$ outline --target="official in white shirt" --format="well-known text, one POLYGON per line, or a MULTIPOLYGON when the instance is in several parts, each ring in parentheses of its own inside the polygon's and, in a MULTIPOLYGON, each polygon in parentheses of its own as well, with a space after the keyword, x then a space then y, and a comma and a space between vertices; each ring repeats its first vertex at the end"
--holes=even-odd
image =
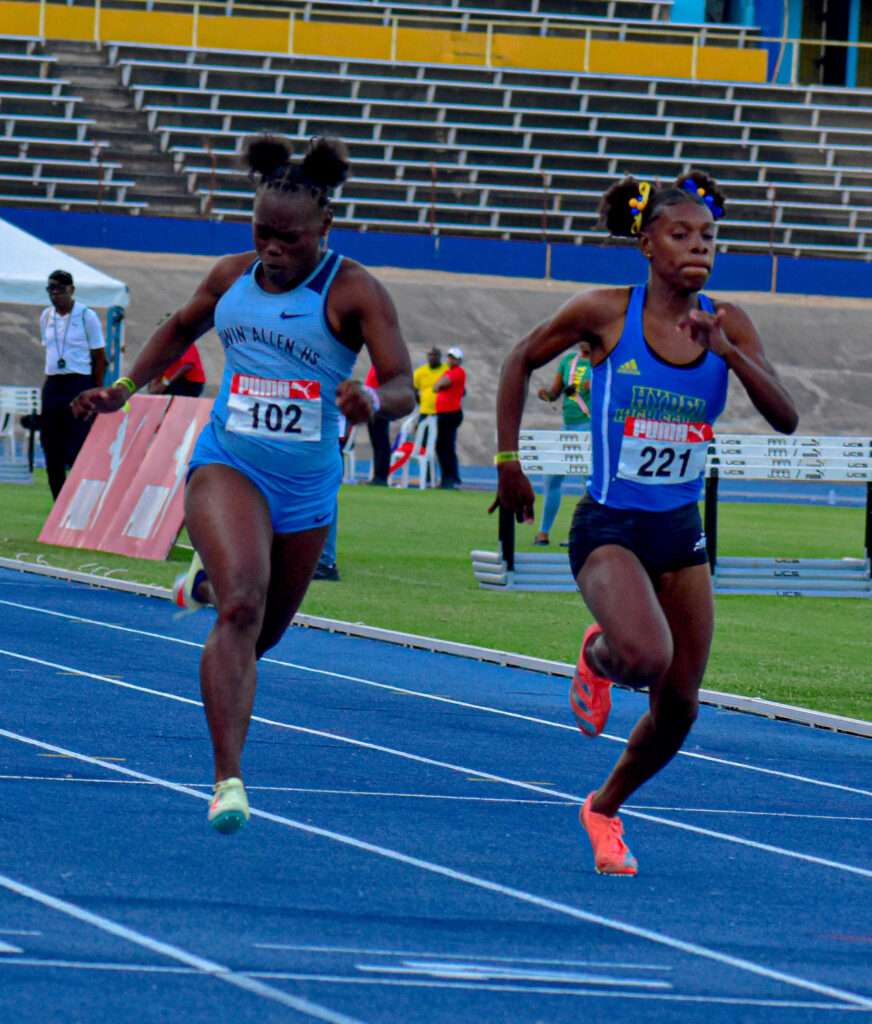
POLYGON ((103 384, 106 368, 105 343, 100 319, 94 311, 74 300, 75 287, 72 275, 66 271, 56 270, 48 277, 47 290, 51 304, 40 315, 41 340, 46 354, 40 430, 50 488, 55 499, 60 493, 69 470, 84 443, 91 421, 74 417, 69 404, 83 390, 103 384))

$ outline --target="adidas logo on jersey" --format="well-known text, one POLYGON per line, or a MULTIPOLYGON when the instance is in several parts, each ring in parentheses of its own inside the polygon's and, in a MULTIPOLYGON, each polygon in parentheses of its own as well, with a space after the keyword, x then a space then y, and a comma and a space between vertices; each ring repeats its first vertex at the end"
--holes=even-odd
POLYGON ((636 375, 641 375, 635 359, 634 358, 625 362, 617 368, 617 373, 636 375))

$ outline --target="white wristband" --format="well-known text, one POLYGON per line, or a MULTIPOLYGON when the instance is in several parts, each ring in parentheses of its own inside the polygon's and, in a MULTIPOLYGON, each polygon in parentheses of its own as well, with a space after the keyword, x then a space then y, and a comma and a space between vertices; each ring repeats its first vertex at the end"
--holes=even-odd
POLYGON ((371 401, 373 414, 378 413, 381 407, 381 403, 380 398, 376 390, 365 384, 362 386, 362 390, 369 396, 371 401))

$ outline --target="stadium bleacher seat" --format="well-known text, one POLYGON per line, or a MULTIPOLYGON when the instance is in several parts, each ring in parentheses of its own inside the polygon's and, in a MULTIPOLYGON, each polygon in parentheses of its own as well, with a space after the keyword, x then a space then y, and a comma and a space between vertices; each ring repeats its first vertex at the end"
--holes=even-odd
POLYGON ((625 170, 664 176, 700 163, 722 178, 730 191, 730 216, 718 233, 721 248, 772 246, 778 251, 813 250, 860 254, 865 246, 863 210, 872 181, 862 157, 866 136, 872 132, 872 109, 852 107, 838 91, 696 83, 692 94, 678 81, 406 65, 277 56, 213 64, 208 53, 154 57, 148 50, 119 46, 112 53, 137 101, 195 189, 217 217, 249 216, 251 189, 238 164, 239 141, 256 130, 278 130, 300 142, 319 132, 333 132, 349 140, 355 165, 366 165, 337 195, 338 220, 355 227, 370 223, 404 224, 428 231, 435 215, 440 230, 483 233, 501 237, 541 237, 544 229, 553 240, 601 240, 594 226, 596 203, 603 188, 625 170), (841 177, 847 173, 858 192, 854 197, 841 177), (550 192, 543 212, 542 186, 550 192))
POLYGON ((129 201, 126 193, 133 184, 132 179, 119 177, 120 161, 103 161, 100 146, 92 137, 95 119, 78 115, 83 98, 69 92, 69 80, 54 75, 55 57, 39 51, 39 41, 0 37, 0 202, 9 205, 57 206, 63 209, 106 209, 138 212, 146 204, 129 201))
MULTIPOLYGON (((190 191, 212 217, 242 219, 250 216, 252 192, 239 158, 245 137, 264 130, 280 133, 302 147, 314 134, 338 134, 349 142, 355 174, 336 195, 337 223, 348 227, 472 234, 581 243, 604 240, 595 213, 601 192, 625 172, 664 179, 700 165, 720 179, 728 193, 728 218, 719 226, 719 249, 868 256, 872 178, 866 155, 872 132, 872 90, 703 82, 604 75, 195 50, 115 42, 105 52, 190 191)), ((76 115, 78 102, 36 49, 7 41, 0 48, 0 114, 6 127, 0 141, 0 192, 22 195, 27 181, 41 201, 86 202, 97 198, 124 206, 133 179, 117 161, 101 161, 87 148, 94 122, 76 115)), ((625 18, 656 19, 669 4, 618 2, 614 0, 581 1, 560 7, 566 16, 625 18)), ((431 5, 413 1, 402 6, 493 12, 498 6, 457 1, 431 5)), ((511 10, 542 18, 547 5, 536 0, 518 0, 511 10)))

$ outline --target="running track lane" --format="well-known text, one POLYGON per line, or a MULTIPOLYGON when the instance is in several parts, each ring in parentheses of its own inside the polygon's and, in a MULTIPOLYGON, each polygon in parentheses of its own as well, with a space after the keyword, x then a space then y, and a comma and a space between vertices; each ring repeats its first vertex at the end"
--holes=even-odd
MULTIPOLYGON (((254 724, 247 755, 247 783, 284 789, 252 790, 253 804, 272 816, 231 842, 208 835, 192 796, 125 778, 17 740, 2 739, 4 808, 22 822, 18 881, 86 908, 242 972, 278 972, 269 984, 364 1020, 570 1020, 582 1011, 596 1020, 645 1001, 644 1019, 698 1020, 701 1011, 716 1020, 769 1020, 774 1010, 747 1001, 775 999, 785 1020, 832 1019, 838 1000, 777 979, 776 973, 868 998, 869 812, 865 741, 707 710, 694 733, 695 747, 636 796, 642 819, 626 819, 630 841, 643 866, 633 881, 596 878, 571 807, 609 766, 641 705, 637 695, 620 694, 608 740, 587 742, 566 725, 562 680, 358 640, 294 629, 272 659, 323 670, 314 672, 272 663, 263 666, 257 713, 277 724, 254 724), (391 685, 479 706, 472 708, 381 688, 391 685), (731 956, 760 967, 762 975, 724 962, 731 956), (591 959, 600 985, 579 979, 591 959), (722 958, 712 960, 680 942, 699 944, 722 958), (306 828, 330 829, 346 840, 311 834, 306 828), (66 775, 105 782, 62 782, 66 775)), ((86 755, 127 758, 111 765, 200 788, 208 781, 208 748, 196 691, 196 646, 209 627, 208 613, 175 623, 162 603, 4 573, 3 639, 6 686, 6 730, 86 755), (183 698, 185 702, 115 686, 120 681, 183 698)), ((155 975, 90 968, 46 967, 55 942, 34 968, 1 953, 2 995, 20 1009, 15 976, 33 992, 35 976, 82 975, 75 984, 112 992, 154 984, 155 975)), ((192 984, 203 990, 203 977, 159 976, 158 1006, 192 984)), ((0 902, 0 943, 24 911, 8 892, 0 902)), ((296 1019, 278 1003, 264 1014, 259 1019, 296 1019)), ((61 944, 94 943, 77 926, 61 944)), ((132 957, 112 943, 110 960, 132 957)), ((103 962, 92 948, 81 963, 103 962)))

